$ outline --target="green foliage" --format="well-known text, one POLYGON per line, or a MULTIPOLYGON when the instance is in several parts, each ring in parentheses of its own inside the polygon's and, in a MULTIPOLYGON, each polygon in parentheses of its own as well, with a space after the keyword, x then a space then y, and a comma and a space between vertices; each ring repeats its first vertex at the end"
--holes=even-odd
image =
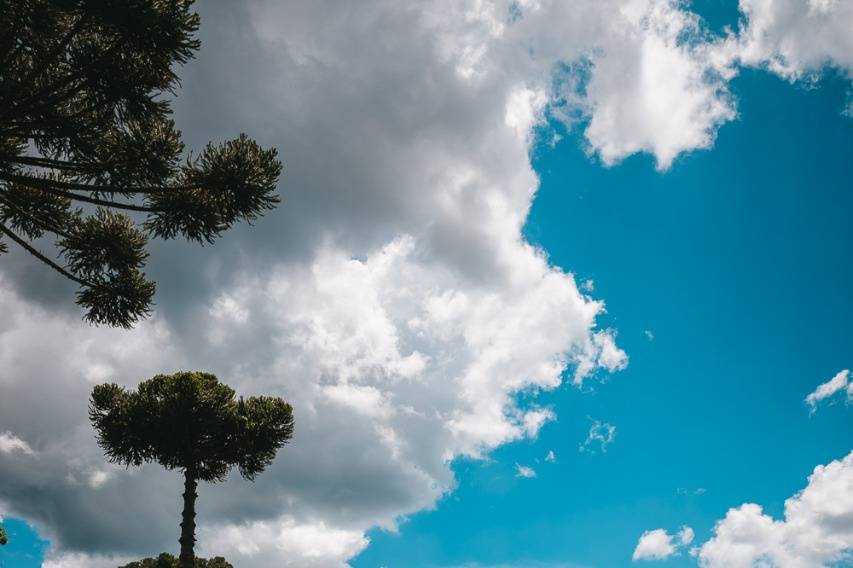
POLYGON ((181 547, 180 568, 192 568, 194 564, 195 523, 195 508, 197 481, 215 482, 224 480, 231 469, 236 466, 244 478, 252 480, 272 462, 278 449, 292 438, 294 423, 291 406, 281 398, 264 396, 236 399, 234 390, 222 383, 213 374, 197 372, 180 372, 173 375, 159 375, 141 383, 134 392, 114 384, 105 384, 94 387, 90 400, 89 415, 97 435, 98 442, 111 462, 131 466, 155 461, 169 470, 180 469, 185 477, 180 541, 181 547))
POLYGON ((174 69, 190 60, 198 48, 199 17, 191 10, 193 0, 0 0, 0 255, 11 241, 80 286, 77 298, 90 322, 128 327, 149 314, 155 287, 143 274, 148 237, 183 238, 209 244, 239 221, 253 221, 280 201, 274 190, 282 168, 274 149, 264 149, 245 135, 219 144, 208 144, 198 156, 184 157, 184 144, 171 116, 169 94, 174 94, 179 81, 174 69), (35 240, 45 237, 54 239, 61 260, 57 263, 35 247, 35 240))
POLYGON ((6 545, 8 542, 7 534, 5 530, 1 525, 0 528, 0 545, 6 545))
POLYGON ((236 398, 234 390, 222 383, 213 374, 196 372, 180 372, 173 375, 159 375, 141 383, 135 392, 113 384, 97 385, 92 392, 89 415, 97 434, 98 441, 110 461, 128 466, 154 461, 168 469, 191 470, 195 479, 211 482, 224 480, 231 468, 236 465, 245 478, 252 479, 273 461, 276 451, 291 439, 294 425, 291 406, 279 397, 236 398))
MULTIPOLYGON (((147 558, 140 561, 132 562, 118 568, 180 568, 179 560, 170 554, 164 553, 155 558, 147 558)), ((195 558, 194 568, 235 568, 222 557, 216 557, 211 559, 195 558)))

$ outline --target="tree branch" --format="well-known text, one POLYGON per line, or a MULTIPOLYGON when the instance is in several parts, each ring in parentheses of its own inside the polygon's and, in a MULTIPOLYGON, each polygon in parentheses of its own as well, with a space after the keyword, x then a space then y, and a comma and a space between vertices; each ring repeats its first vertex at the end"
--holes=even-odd
MULTIPOLYGON (((134 211, 140 212, 153 213, 161 210, 156 208, 123 203, 96 198, 53 187, 52 184, 65 185, 77 185, 75 184, 67 184, 53 180, 47 180, 43 178, 33 178, 25 176, 7 175, 0 174, 0 178, 5 180, 56 195, 78 201, 99 205, 104 207, 134 211)), ((100 189, 99 186, 87 186, 89 191, 101 191, 106 193, 111 192, 107 189, 100 189)), ((122 193, 119 189, 116 193, 122 193)))
POLYGON ((65 170, 67 171, 74 170, 80 170, 95 169, 92 165, 76 162, 29 156, 4 156, 1 158, 5 161, 37 167, 65 170))
POLYGON ((83 71, 81 70, 35 94, 22 100, 21 104, 27 103, 33 100, 38 101, 40 97, 51 95, 54 97, 44 100, 36 106, 29 109, 22 108, 22 113, 16 110, 3 115, 4 118, 12 118, 26 115, 35 114, 46 108, 54 108, 80 92, 85 87, 94 80, 94 77, 90 77, 67 91, 62 93, 54 93, 59 89, 74 81, 82 76, 83 71))
POLYGON ((47 107, 53 107, 79 93, 83 88, 94 80, 95 76, 90 76, 74 87, 63 93, 55 94, 56 91, 85 76, 85 72, 92 67, 99 64, 119 47, 120 43, 116 41, 93 62, 88 66, 81 69, 27 97, 18 102, 17 106, 13 106, 10 110, 2 114, 0 118, 6 119, 33 113, 47 107), (22 107, 31 101, 50 95, 55 95, 28 111, 22 107))
MULTIPOLYGON (((37 130, 45 131, 51 128, 56 128, 60 123, 73 121, 88 113, 95 111, 104 105, 99 102, 84 106, 70 114, 61 115, 45 120, 44 117, 23 119, 19 118, 9 121, 10 128, 6 130, 25 138, 31 138, 37 136, 33 133, 37 130)), ((61 137, 65 136, 60 134, 61 137)))
MULTIPOLYGON (((150 194, 167 193, 173 191, 184 191, 201 187, 197 185, 191 185, 177 186, 125 187, 110 185, 98 185, 84 184, 24 176, 12 174, 0 174, 0 179, 4 179, 32 187, 29 182, 40 183, 55 189, 65 191, 83 191, 103 193, 110 193, 129 194, 133 193, 142 194, 150 194)), ((73 198, 77 194, 72 194, 68 196, 73 198)))
POLYGON ((51 260, 34 248, 12 231, 6 227, 3 223, 0 223, 0 232, 5 234, 32 255, 67 278, 83 286, 92 287, 92 284, 75 276, 56 263, 51 260))
POLYGON ((18 214, 28 218, 40 226, 44 229, 57 235, 68 239, 71 238, 66 232, 58 228, 53 224, 46 220, 38 217, 20 208, 12 201, 8 198, 8 194, 0 189, 0 201, 18 214))
POLYGON ((31 82, 44 72, 57 57, 68 45, 71 41, 82 29, 87 24, 90 17, 90 13, 84 13, 71 28, 44 60, 25 77, 21 83, 21 87, 26 89, 31 82))

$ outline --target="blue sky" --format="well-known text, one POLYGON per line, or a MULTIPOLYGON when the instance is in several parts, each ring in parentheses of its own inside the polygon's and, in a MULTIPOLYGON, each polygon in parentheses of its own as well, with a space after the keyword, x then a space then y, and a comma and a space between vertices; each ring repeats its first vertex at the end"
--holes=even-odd
MULTIPOLYGON (((850 80, 842 69, 824 69, 815 81, 790 81, 762 68, 744 67, 726 84, 738 117, 721 123, 710 148, 682 151, 663 172, 648 149, 608 164, 584 132, 590 117, 570 129, 554 118, 538 126, 530 162, 541 183, 523 228, 523 236, 545 252, 551 264, 592 285, 583 293, 606 302, 606 312, 596 317, 597 328, 615 330, 617 343, 630 359, 627 368, 614 374, 601 367, 578 388, 567 370, 561 387, 542 391, 533 384, 519 396, 519 408, 551 408, 557 416, 534 436, 499 444, 483 459, 459 456, 453 462, 451 487, 432 505, 429 497, 416 497, 392 510, 403 518, 396 530, 368 529, 369 544, 348 561, 353 568, 543 568, 647 566, 698 566, 687 550, 715 538, 714 526, 733 508, 756 502, 774 519, 784 518, 784 501, 805 488, 816 466, 843 459, 849 452, 853 413, 842 395, 821 403, 813 414, 803 399, 819 385, 853 364, 853 228, 849 222, 853 206, 853 119, 841 112, 850 103, 850 80), (641 534, 659 528, 675 534, 685 525, 693 528, 696 540, 662 560, 631 560, 641 534), (583 443, 596 423, 615 426, 613 441, 583 443), (519 476, 520 467, 530 468, 536 476, 519 476)), ((39 566, 24 555, 39 550, 39 537, 16 519, 6 519, 12 542, 0 550, 0 566, 11 568, 39 566)), ((738 22, 737 3, 705 0, 691 5, 715 33, 738 22)), ((361 534, 357 523, 317 507, 304 515, 361 534)), ((384 511, 368 518, 367 526, 388 525, 384 511)), ((358 243, 368 231, 360 227, 350 233, 358 243)), ((182 116, 192 124, 198 117, 185 110, 182 116)), ((325 487, 311 496, 333 494, 325 487)), ((120 544, 104 550, 122 552, 120 544)))
POLYGON ((44 550, 48 543, 40 538, 34 529, 23 520, 11 518, 4 518, 3 523, 9 539, 8 545, 0 549, 0 566, 7 568, 35 568, 40 567, 44 556, 44 550))
MULTIPOLYGON (((559 421, 544 428, 537 440, 503 447, 487 462, 461 462, 456 467, 460 486, 433 511, 416 515, 395 535, 375 531, 373 544, 352 563, 354 567, 536 566, 629 566, 638 538, 647 528, 693 526, 701 543, 711 536, 712 525, 731 507, 754 501, 775 517, 781 517, 784 500, 803 488, 815 465, 844 457, 849 451, 853 413, 842 402, 809 414, 804 397, 850 363, 853 346, 853 265, 851 261, 853 194, 853 121, 839 115, 847 96, 847 82, 831 77, 810 88, 795 86, 762 72, 747 72, 733 83, 741 108, 739 120, 723 127, 713 149, 681 157, 669 172, 658 173, 650 157, 636 156, 608 169, 585 156, 577 136, 567 136, 555 148, 540 144, 534 163, 543 180, 526 228, 527 236, 546 250, 553 261, 583 279, 593 279, 596 293, 607 299, 607 323, 619 329, 619 342, 632 358, 625 372, 581 392, 568 385, 544 398, 561 411, 559 421), (589 417, 616 425, 616 437, 605 453, 578 452, 590 426, 589 417), (515 463, 529 465, 537 471, 536 479, 516 477, 515 463), (555 464, 543 461, 550 449, 558 456, 555 464)), ((697 563, 684 554, 659 563, 664 566, 693 566, 697 563)))

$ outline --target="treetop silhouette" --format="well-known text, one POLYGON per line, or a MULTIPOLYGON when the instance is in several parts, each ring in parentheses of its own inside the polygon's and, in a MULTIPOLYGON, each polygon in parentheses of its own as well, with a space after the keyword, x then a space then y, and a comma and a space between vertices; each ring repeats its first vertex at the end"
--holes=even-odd
MULTIPOLYGON (((163 553, 156 558, 147 558, 143 560, 129 563, 118 568, 180 568, 179 560, 167 553, 163 553)), ((222 557, 216 557, 211 559, 196 558, 193 568, 235 568, 222 557)))
POLYGON ((272 462, 278 449, 292 438, 294 423, 291 406, 280 397, 235 397, 235 391, 211 374, 198 372, 180 372, 173 375, 159 375, 141 383, 135 391, 113 384, 95 386, 90 399, 89 415, 99 442, 110 462, 137 466, 153 461, 170 470, 178 468, 184 475, 184 485, 180 560, 182 568, 192 568, 194 559, 196 490, 198 481, 214 482, 223 481, 231 469, 236 466, 244 478, 252 480, 272 462))
POLYGON ((280 202, 275 189, 282 168, 275 149, 265 149, 243 134, 232 140, 206 146, 197 154, 185 154, 181 134, 171 117, 171 100, 180 84, 174 68, 191 60, 200 44, 196 36, 200 17, 191 10, 193 0, 0 0, 0 254, 12 243, 79 285, 76 299, 91 323, 129 327, 150 313, 156 285, 143 274, 148 237, 170 239, 179 236, 200 243, 210 243, 238 221, 253 221, 280 202), (57 256, 39 250, 42 238, 53 239, 57 256))

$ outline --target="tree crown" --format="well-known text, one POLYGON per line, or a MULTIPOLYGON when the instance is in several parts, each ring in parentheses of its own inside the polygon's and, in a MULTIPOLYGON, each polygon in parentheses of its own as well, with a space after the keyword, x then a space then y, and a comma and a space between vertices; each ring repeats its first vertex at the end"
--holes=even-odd
MULTIPOLYGON (((118 568, 180 568, 179 560, 173 556, 167 553, 162 553, 156 558, 147 558, 143 560, 133 562, 118 568)), ((195 568, 233 568, 233 566, 221 557, 216 557, 209 559, 199 558, 195 558, 194 564, 195 568)))
POLYGON ((0 0, 0 254, 13 242, 80 286, 76 297, 90 322, 129 327, 150 313, 155 287, 143 272, 148 237, 173 238, 181 235, 189 240, 208 244, 240 220, 251 222, 280 201, 274 190, 282 168, 274 149, 264 149, 245 135, 219 144, 208 144, 198 155, 185 155, 180 133, 171 117, 170 96, 175 94, 179 81, 174 68, 190 60, 198 48, 198 15, 192 11, 193 0, 0 0), (36 240, 51 236, 63 261, 57 262, 37 249, 36 240))
POLYGON ((156 462, 169 469, 178 469, 191 472, 195 478, 205 481, 223 481, 232 467, 237 466, 243 478, 252 479, 272 462, 278 449, 292 438, 294 423, 291 406, 281 398, 264 396, 247 398, 235 397, 234 390, 219 381, 213 374, 197 372, 180 372, 173 375, 159 375, 141 383, 136 391, 126 389, 115 384, 102 384, 93 389, 88 413, 96 431, 99 444, 110 461, 127 465, 140 465, 146 462, 156 462))

